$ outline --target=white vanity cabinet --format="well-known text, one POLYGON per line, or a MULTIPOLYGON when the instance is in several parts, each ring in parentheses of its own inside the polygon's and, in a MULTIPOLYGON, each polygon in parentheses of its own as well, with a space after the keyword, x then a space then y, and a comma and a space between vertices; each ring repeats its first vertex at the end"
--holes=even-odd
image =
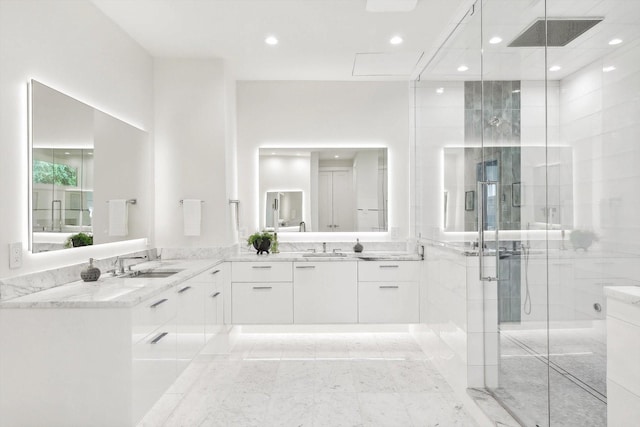
POLYGON ((293 324, 293 299, 292 262, 277 261, 271 262, 233 262, 231 274, 232 286, 232 324, 293 324))
POLYGON ((358 263, 354 261, 341 261, 337 262, 293 262, 293 298, 294 323, 302 324, 358 323, 358 288, 357 281, 358 263))
POLYGON ((420 263, 412 261, 369 261, 360 262, 358 272, 358 323, 419 323, 419 281, 420 263))
MULTIPOLYGON (((92 284, 78 282, 0 303, 0 426, 28 426, 45 425, 49 427, 88 426, 134 426, 173 383, 177 376, 203 347, 209 334, 215 333, 215 326, 222 323, 222 293, 215 295, 223 287, 222 276, 218 279, 215 267, 186 280, 176 281, 157 293, 153 289, 163 288, 162 283, 147 279, 118 278, 92 284)), ((200 272, 212 264, 193 261, 200 272)))

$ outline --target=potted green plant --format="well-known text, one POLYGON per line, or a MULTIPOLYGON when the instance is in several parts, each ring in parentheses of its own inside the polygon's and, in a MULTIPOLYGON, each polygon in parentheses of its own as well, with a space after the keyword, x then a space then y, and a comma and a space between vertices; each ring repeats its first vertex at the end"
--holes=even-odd
POLYGON ((257 232, 249 236, 247 240, 247 245, 252 245, 257 250, 257 254, 268 253, 274 236, 270 233, 265 231, 266 232, 257 232))
POLYGON ((85 233, 77 233, 69 236, 65 242, 65 248, 85 246, 93 245, 93 236, 85 233))
POLYGON ((586 252, 593 242, 597 242, 599 240, 597 235, 594 231, 576 229, 571 232, 570 236, 570 240, 575 250, 582 249, 586 252))

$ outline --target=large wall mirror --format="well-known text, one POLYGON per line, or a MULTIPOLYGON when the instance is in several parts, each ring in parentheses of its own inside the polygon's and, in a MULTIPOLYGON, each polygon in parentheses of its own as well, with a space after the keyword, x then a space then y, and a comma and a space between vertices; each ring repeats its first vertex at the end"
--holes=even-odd
POLYGON ((478 147, 448 147, 444 149, 444 231, 478 231, 478 209, 482 207, 485 211, 485 230, 495 230, 496 226, 501 230, 544 229, 572 229, 574 224, 573 205, 573 186, 572 147, 505 146, 495 146, 482 149, 478 147), (484 176, 488 180, 498 184, 488 186, 484 195, 479 195, 477 182, 484 176), (500 209, 499 224, 495 212, 498 207, 500 209), (478 197, 483 197, 484 203, 479 203, 478 197))
POLYGON ((33 79, 30 83, 30 139, 31 161, 30 175, 31 227, 31 250, 35 253, 89 244, 96 244, 149 237, 150 177, 150 163, 147 133, 33 79))
POLYGON ((259 153, 260 201, 260 228, 282 232, 384 232, 388 230, 388 156, 386 148, 261 148, 259 153))

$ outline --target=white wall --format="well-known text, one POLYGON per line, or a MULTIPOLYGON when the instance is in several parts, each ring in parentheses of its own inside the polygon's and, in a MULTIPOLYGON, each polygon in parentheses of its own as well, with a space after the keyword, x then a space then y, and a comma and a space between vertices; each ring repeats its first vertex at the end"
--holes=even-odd
POLYGON ((228 139, 232 138, 228 125, 232 120, 226 100, 229 91, 223 60, 156 59, 154 63, 155 124, 156 214, 156 242, 158 247, 195 247, 222 246, 233 243, 231 209, 229 202, 231 195, 227 187, 228 170, 227 157, 228 139), (183 214, 180 203, 182 199, 203 199, 201 230, 200 236, 183 236, 183 214))
MULTIPOLYGON (((398 227, 398 238, 407 238, 409 231, 409 153, 409 97, 408 84, 401 82, 265 82, 242 81, 237 83, 238 125, 238 194, 241 201, 241 229, 249 233, 258 228, 259 197, 258 170, 258 149, 263 146, 280 147, 334 147, 339 146, 370 147, 389 147, 389 230, 398 227)), ((379 239, 391 239, 391 233, 379 233, 379 239)), ((282 235, 283 239, 292 238, 294 233, 282 235)), ((330 240, 331 236, 323 235, 323 239, 330 240)))
POLYGON ((27 84, 29 79, 34 78, 88 104, 148 131, 153 128, 152 59, 147 53, 89 2, 67 1, 20 1, 0 1, 0 132, 0 149, 2 153, 0 172, 0 235, 0 277, 7 277, 84 261, 90 256, 100 257, 144 247, 144 242, 135 242, 129 245, 118 244, 111 247, 91 247, 31 255, 27 250, 28 230, 27 84), (8 263, 8 246, 9 242, 23 242, 23 268, 10 270, 8 263))
POLYGON ((638 187, 640 180, 640 147, 638 143, 640 136, 640 105, 638 101, 640 92, 640 43, 636 42, 624 48, 619 49, 575 73, 562 81, 560 111, 562 136, 574 149, 574 183, 576 227, 595 230, 600 236, 603 249, 636 254, 640 254, 640 226, 638 222, 638 213, 640 206, 638 187), (602 72, 605 66, 615 66, 616 70, 606 73, 602 72))

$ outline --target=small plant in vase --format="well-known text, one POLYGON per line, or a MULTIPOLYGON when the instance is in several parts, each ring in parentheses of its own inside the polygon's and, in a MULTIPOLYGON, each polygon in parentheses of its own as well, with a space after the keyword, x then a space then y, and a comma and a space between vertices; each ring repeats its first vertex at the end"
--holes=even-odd
POLYGON ((266 252, 268 254, 271 247, 272 241, 274 237, 272 233, 266 232, 257 232, 249 236, 247 240, 247 244, 253 246, 257 251, 257 255, 262 254, 266 252))

